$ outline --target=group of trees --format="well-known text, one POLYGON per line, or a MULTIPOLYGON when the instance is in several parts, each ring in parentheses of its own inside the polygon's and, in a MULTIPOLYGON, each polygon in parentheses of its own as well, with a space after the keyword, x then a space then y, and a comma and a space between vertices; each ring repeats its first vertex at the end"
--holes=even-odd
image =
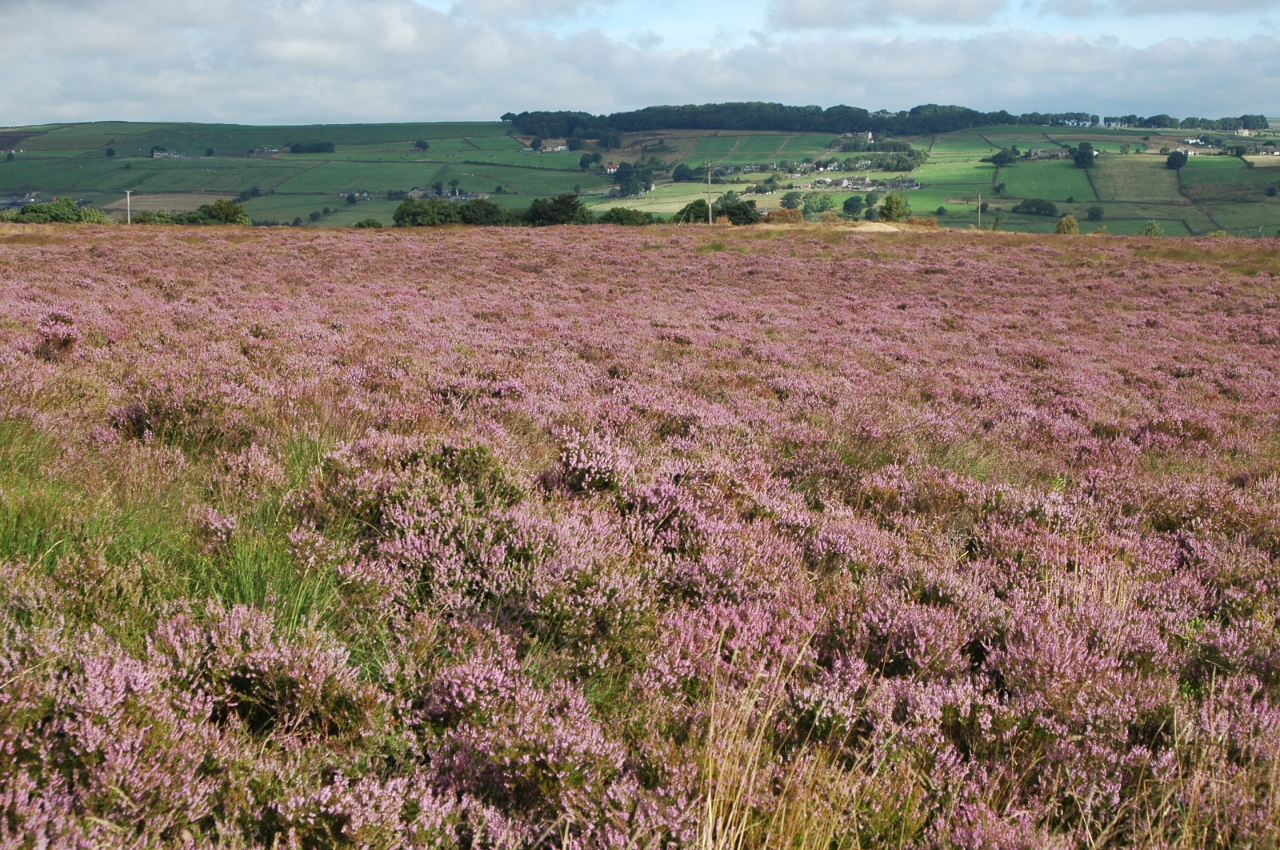
POLYGON ((655 171, 658 167, 653 163, 636 163, 620 162, 613 176, 614 183, 618 186, 619 195, 623 197, 630 197, 639 195, 650 190, 653 184, 655 171))
POLYGON ((599 116, 575 111, 506 113, 502 120, 512 123, 521 133, 544 137, 594 139, 615 147, 619 133, 664 130, 726 130, 843 133, 872 132, 878 135, 925 135, 979 127, 1014 124, 1098 124, 1098 117, 1084 113, 1041 114, 1031 113, 1019 116, 1003 111, 985 113, 964 107, 928 104, 897 112, 876 111, 841 105, 825 109, 817 106, 790 106, 774 103, 751 102, 654 107, 599 116))
POLYGON ((995 125, 1064 126, 1128 125, 1132 127, 1231 130, 1268 128, 1267 119, 1261 115, 1243 115, 1237 118, 1208 119, 1191 117, 1180 120, 1164 114, 1144 118, 1136 115, 1101 117, 1083 112, 1012 114, 1006 111, 982 112, 961 106, 928 104, 897 112, 876 111, 841 105, 825 109, 817 106, 789 106, 775 103, 749 102, 655 107, 600 116, 575 111, 506 113, 502 118, 524 133, 544 137, 600 140, 607 147, 617 147, 620 133, 662 130, 726 130, 845 133, 860 132, 894 135, 925 135, 995 125))
POLYGON ((203 226, 226 225, 249 226, 253 224, 242 203, 220 199, 209 205, 203 205, 193 211, 181 212, 159 211, 138 213, 132 217, 135 224, 152 225, 186 225, 203 226))
POLYGON ((701 199, 691 202, 673 216, 672 221, 683 224, 696 224, 725 220, 734 225, 751 225, 761 222, 761 216, 754 200, 743 200, 733 192, 729 192, 714 201, 709 210, 707 202, 701 199))
POLYGON ((310 142, 308 143, 292 143, 287 146, 291 153, 298 154, 335 153, 335 144, 331 142, 310 142))
POLYGON ((1033 215, 1052 216, 1056 217, 1058 214, 1058 208, 1054 202, 1042 199, 1027 199, 1022 201, 1017 205, 1012 208, 1012 212, 1033 215))
POLYGON ((0 214, 0 221, 35 224, 66 223, 110 224, 111 220, 105 213, 93 207, 77 205, 73 200, 65 198, 44 203, 29 204, 17 209, 8 210, 0 214))
MULTIPOLYGON (((395 213, 393 219, 397 227, 428 227, 455 224, 494 226, 523 226, 582 225, 595 223, 634 226, 654 224, 658 221, 651 213, 617 206, 596 216, 576 194, 568 193, 547 199, 537 199, 525 210, 504 208, 485 200, 473 200, 462 203, 454 203, 437 198, 405 199, 395 213)), ((757 224, 762 218, 753 200, 744 200, 730 191, 711 206, 711 219, 717 221, 724 219, 735 225, 757 224)), ((672 221, 695 224, 708 222, 708 203, 700 198, 674 215, 672 221)), ((362 223, 367 227, 375 226, 370 223, 362 223)))
POLYGON ((1010 166, 1016 162, 1023 155, 1019 150, 1016 145, 1005 148, 1002 148, 999 152, 989 157, 982 158, 980 161, 984 163, 991 163, 1001 168, 1010 166))
POLYGON ((474 199, 459 204, 439 198, 405 199, 396 210, 393 219, 397 227, 417 227, 462 224, 485 226, 542 226, 562 224, 591 224, 597 219, 576 194, 568 193, 549 199, 535 199, 527 210, 504 208, 488 200, 474 199))
POLYGON ((1144 117, 1133 115, 1104 117, 1106 125, 1156 129, 1192 129, 1230 131, 1245 129, 1250 130, 1265 130, 1269 128, 1269 123, 1266 117, 1260 114, 1214 119, 1188 117, 1180 120, 1166 114, 1144 117))

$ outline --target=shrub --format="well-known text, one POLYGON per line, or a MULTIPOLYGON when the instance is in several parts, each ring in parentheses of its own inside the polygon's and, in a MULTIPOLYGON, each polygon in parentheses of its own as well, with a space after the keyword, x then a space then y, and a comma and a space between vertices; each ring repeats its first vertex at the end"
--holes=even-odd
POLYGON ((1103 220, 1105 214, 1104 209, 1100 206, 1095 205, 1088 208, 1087 213, 1087 219, 1090 221, 1099 221, 1103 220))
POLYGON ((1079 227, 1077 219, 1071 215, 1065 215, 1058 221, 1055 229, 1055 233, 1061 235, 1077 235, 1079 232, 1079 227))
POLYGON ((355 223, 352 227, 358 229, 382 229, 383 225, 378 219, 372 218, 367 218, 355 223))
POLYGON ((1026 214, 1057 217, 1059 210, 1053 202, 1042 199, 1025 199, 1017 205, 1012 208, 1012 212, 1026 214))
POLYGON ((64 311, 55 311, 46 315, 39 323, 37 327, 40 337, 35 350, 36 355, 42 359, 53 362, 60 361, 74 346, 80 340, 81 335, 72 316, 64 311))
POLYGON ((1142 227, 1139 233, 1143 236, 1152 237, 1160 237, 1164 235, 1163 230, 1159 224, 1153 220, 1148 220, 1142 227))
POLYGON ((616 207, 610 209, 598 217, 598 223, 625 226, 642 226, 655 223, 651 213, 627 208, 616 207))

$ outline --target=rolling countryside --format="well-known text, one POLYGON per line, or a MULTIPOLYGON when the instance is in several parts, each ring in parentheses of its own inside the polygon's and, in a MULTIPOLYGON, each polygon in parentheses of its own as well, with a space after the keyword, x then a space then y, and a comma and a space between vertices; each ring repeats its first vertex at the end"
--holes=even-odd
POLYGON ((992 227, 1025 232, 1052 232, 1059 215, 1075 215, 1085 232, 1102 227, 1115 234, 1132 234, 1155 221, 1166 235, 1273 236, 1280 227, 1280 163, 1273 131, 1242 139, 1244 156, 1196 148, 1183 169, 1166 168, 1166 153, 1183 147, 1189 131, 1057 126, 996 126, 904 138, 924 161, 911 171, 859 170, 859 155, 841 152, 841 137, 824 133, 700 130, 649 131, 623 134, 611 150, 589 140, 568 151, 563 140, 543 139, 539 152, 529 148, 536 141, 505 122, 282 126, 100 122, 0 129, 0 206, 64 196, 98 206, 122 221, 128 210, 191 210, 218 198, 241 199, 254 222, 340 228, 371 218, 389 222, 404 193, 417 189, 461 197, 482 197, 506 207, 526 207, 534 199, 574 192, 598 212, 618 205, 668 218, 694 200, 735 192, 754 200, 761 211, 778 208, 788 190, 826 195, 837 212, 850 197, 903 185, 914 216, 937 217, 942 227, 992 227), (622 198, 609 167, 623 163, 649 166, 654 179, 649 191, 622 198), (1077 168, 1067 153, 1086 141, 1099 153, 1093 168, 1077 168), (1013 211, 1028 198, 1053 202, 1058 215, 1036 215, 1013 211), (1017 147, 1024 158, 1003 167, 985 161, 1004 149, 1017 147), (695 182, 672 182, 672 172, 683 163, 696 173, 695 182), (289 145, 332 147, 320 153, 292 153, 289 145), (778 178, 769 191, 751 192, 769 175, 778 178))

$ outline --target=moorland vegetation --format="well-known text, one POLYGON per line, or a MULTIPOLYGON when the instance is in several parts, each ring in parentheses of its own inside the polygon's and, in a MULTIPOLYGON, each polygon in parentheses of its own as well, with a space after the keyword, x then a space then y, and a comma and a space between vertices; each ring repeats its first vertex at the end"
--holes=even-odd
POLYGON ((0 225, 0 845, 21 847, 578 848, 1224 848, 1273 846, 1280 831, 1280 400, 1280 246, 1258 240, 1051 237, 947 232, 870 236, 845 227, 440 229, 342 230, 0 225))

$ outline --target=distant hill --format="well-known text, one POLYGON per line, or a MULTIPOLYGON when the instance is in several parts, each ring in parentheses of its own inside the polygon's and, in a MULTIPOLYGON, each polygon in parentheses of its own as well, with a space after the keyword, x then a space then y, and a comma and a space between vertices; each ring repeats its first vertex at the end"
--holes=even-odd
MULTIPOLYGON (((660 107, 598 118, 579 113, 526 113, 491 122, 286 126, 116 122, 0 128, 0 208, 55 197, 73 197, 123 217, 128 189, 134 211, 195 209, 218 198, 242 199, 255 222, 325 227, 348 226, 373 217, 387 223, 410 192, 460 199, 484 196, 500 205, 527 208, 533 200, 574 191, 598 211, 619 205, 666 217, 707 194, 737 192, 764 209, 778 208, 791 192, 808 213, 857 211, 867 194, 903 189, 916 216, 937 216, 942 227, 993 226, 1035 232, 1054 229, 1056 217, 1025 212, 1050 209, 1075 215, 1086 232, 1103 226, 1116 233, 1137 233, 1154 220, 1170 236, 1226 232, 1271 237, 1280 227, 1280 156, 1274 156, 1277 134, 1185 129, 1168 115, 1143 118, 1137 123, 1173 126, 1102 127, 1084 113, 1010 115, 944 107, 921 107, 904 113, 867 115, 882 126, 921 130, 915 133, 872 131, 874 142, 840 131, 863 111, 758 104, 726 104, 703 107, 660 107), (1085 141, 1101 152, 1093 169, 1076 168, 1070 152, 1085 141), (1167 169, 1161 150, 1181 147, 1196 153, 1181 170, 1167 169), (920 128, 989 119, 1004 115, 1008 122, 928 133, 920 128), (1015 147, 1020 155, 997 164, 983 161, 1015 147), (607 133, 586 137, 591 121, 605 121, 607 133)), ((1197 123, 1257 124, 1256 116, 1197 123)))

